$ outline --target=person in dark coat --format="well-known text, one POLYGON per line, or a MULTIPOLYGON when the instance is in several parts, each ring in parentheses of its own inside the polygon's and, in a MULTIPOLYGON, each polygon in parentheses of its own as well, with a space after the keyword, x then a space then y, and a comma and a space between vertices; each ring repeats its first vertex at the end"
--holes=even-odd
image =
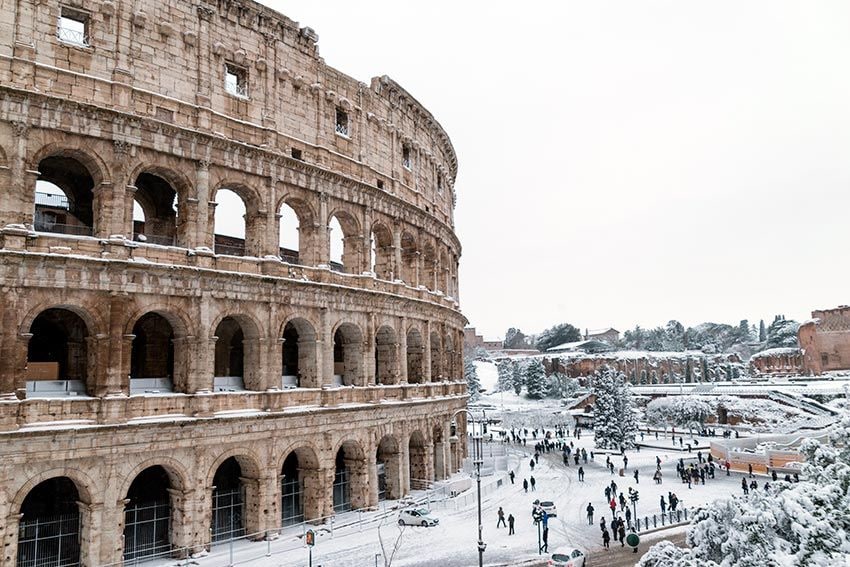
POLYGON ((624 521, 623 523, 622 518, 619 523, 618 533, 620 544, 621 542, 621 547, 624 547, 624 543, 625 535, 626 535, 624 521))
POLYGON ((548 527, 544 527, 542 533, 542 538, 543 544, 541 548, 541 549, 544 553, 548 553, 548 534, 549 530, 548 527))
POLYGON ((535 479, 532 475, 530 478, 530 483, 532 491, 535 491, 536 484, 536 480, 535 479))
POLYGON ((511 484, 514 484, 515 479, 515 475, 514 471, 511 470, 509 474, 511 484))
POLYGON ((525 492, 527 493, 528 491, 528 481, 529 480, 525 479, 523 481, 523 487, 525 492))
POLYGON ((499 507, 497 514, 498 518, 497 525, 497 530, 500 526, 506 526, 505 519, 505 515, 502 507, 499 507))
POLYGON ((661 495, 660 504, 662 515, 665 515, 667 506, 667 504, 663 495, 661 495))
POLYGON ((580 482, 584 482, 584 472, 583 467, 580 466, 578 470, 578 478, 580 482))
POLYGON ((594 506, 593 508, 592 503, 589 503, 586 509, 588 522, 590 526, 591 525, 593 524, 594 506))
POLYGON ((602 538, 604 547, 607 549, 609 548, 610 540, 611 538, 609 533, 607 529, 603 528, 602 533, 602 538))
POLYGON ((509 535, 513 535, 515 534, 514 527, 515 519, 513 515, 509 513, 508 519, 508 523, 509 535))

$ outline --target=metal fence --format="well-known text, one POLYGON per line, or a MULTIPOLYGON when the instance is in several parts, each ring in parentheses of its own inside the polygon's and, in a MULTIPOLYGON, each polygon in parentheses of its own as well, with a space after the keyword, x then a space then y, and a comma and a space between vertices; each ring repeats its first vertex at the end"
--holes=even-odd
POLYGON ((212 542, 221 542, 245 536, 244 519, 244 492, 242 487, 227 491, 213 491, 212 525, 211 530, 212 542))
POLYGON ((125 511, 124 548, 124 561, 132 561, 168 555, 172 549, 169 540, 171 513, 169 500, 165 499, 129 507, 125 511))
POLYGON ((679 525, 689 523, 696 513, 697 509, 684 509, 673 511, 668 511, 664 514, 641 517, 636 518, 636 522, 635 526, 637 532, 640 533, 667 526, 679 525))
POLYGON ((61 515, 21 520, 19 528, 17 567, 74 567, 80 565, 79 518, 79 512, 61 515))

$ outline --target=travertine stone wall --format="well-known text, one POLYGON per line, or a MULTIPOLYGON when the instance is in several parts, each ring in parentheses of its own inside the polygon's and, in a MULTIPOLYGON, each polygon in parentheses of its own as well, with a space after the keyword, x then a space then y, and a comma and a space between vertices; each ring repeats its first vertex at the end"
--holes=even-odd
POLYGON ((281 468, 288 454, 296 452, 303 481, 305 518, 314 522, 333 514, 334 458, 342 449, 351 475, 351 505, 366 508, 377 504, 377 462, 385 463, 388 496, 396 498, 458 469, 464 454, 466 389, 462 369, 463 316, 459 310, 458 263, 461 252, 453 221, 457 159, 448 136, 430 112, 388 76, 362 83, 328 66, 318 53, 316 32, 250 0, 0 0, 0 445, 0 528, 4 565, 16 565, 22 503, 42 481, 67 476, 79 492, 81 565, 121 563, 125 505, 130 484, 145 469, 158 465, 169 473, 170 545, 195 552, 209 544, 214 474, 230 456, 239 462, 246 501, 245 529, 264 534, 281 526, 281 468), (30 350, 41 315, 60 309, 83 336, 70 347, 82 362, 60 378, 83 382, 79 395, 45 397, 33 392, 30 350), (147 328, 170 327, 173 356, 154 351, 147 363, 153 374, 169 369, 174 391, 134 396, 130 389, 139 321, 152 313, 162 318, 147 328), (38 180, 54 182, 88 219, 45 225, 35 192, 38 180), (216 194, 225 188, 237 193, 246 208, 244 241, 215 235, 216 194), (286 325, 297 329, 299 384, 293 389, 281 388, 286 325), (213 380, 236 348, 245 391, 216 393, 213 380), (280 248, 279 224, 283 204, 298 216, 298 258, 280 248), (344 233, 343 266, 331 266, 329 226, 336 217, 344 233), (63 13, 85 22, 85 36, 71 42, 56 30, 63 13), (240 94, 227 91, 225 70, 237 69, 243 82, 240 94), (134 222, 134 202, 146 212, 143 239, 134 222), (342 338, 342 361, 334 359, 337 330, 342 338), (152 175, 162 192, 148 195, 152 175), (332 386, 341 367, 345 387, 332 386))

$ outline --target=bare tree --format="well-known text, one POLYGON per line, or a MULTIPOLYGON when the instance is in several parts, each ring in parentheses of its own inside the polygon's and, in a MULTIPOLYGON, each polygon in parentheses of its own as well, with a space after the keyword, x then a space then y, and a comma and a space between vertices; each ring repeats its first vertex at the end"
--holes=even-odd
POLYGON ((386 523, 388 516, 385 516, 384 518, 378 526, 378 537, 381 549, 385 567, 391 567, 395 555, 402 545, 402 540, 406 525, 402 524, 398 524, 398 534, 394 541, 389 552, 387 550, 382 536, 381 529, 386 523))

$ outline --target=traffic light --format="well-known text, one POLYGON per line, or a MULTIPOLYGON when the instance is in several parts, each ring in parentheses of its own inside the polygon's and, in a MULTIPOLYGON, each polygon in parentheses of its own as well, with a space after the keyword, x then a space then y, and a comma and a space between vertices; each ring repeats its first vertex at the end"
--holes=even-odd
POLYGON ((307 530, 305 534, 305 544, 310 547, 311 547, 315 545, 315 532, 312 530, 307 530))
POLYGON ((633 502, 637 502, 639 499, 639 494, 637 490, 635 490, 629 494, 629 499, 633 502))

